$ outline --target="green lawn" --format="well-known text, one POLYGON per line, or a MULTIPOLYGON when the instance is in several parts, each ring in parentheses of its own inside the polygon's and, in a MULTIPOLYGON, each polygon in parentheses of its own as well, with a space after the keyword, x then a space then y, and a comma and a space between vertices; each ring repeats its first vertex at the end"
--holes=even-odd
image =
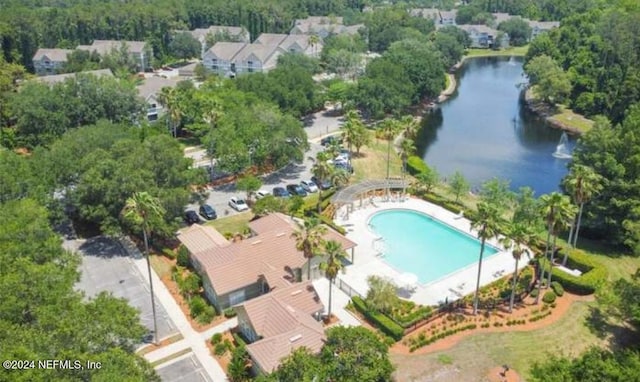
POLYGON ((565 315, 557 322, 544 328, 528 332, 479 333, 469 336, 448 350, 421 355, 392 355, 392 359, 399 368, 398 381, 409 381, 421 375, 435 375, 433 381, 450 381, 446 377, 446 371, 454 366, 456 380, 481 380, 492 367, 507 364, 525 378, 531 365, 535 362, 545 360, 547 351, 557 355, 576 355, 592 345, 604 345, 607 340, 599 338, 583 325, 590 312, 591 303, 579 302, 573 304, 565 315), (443 365, 442 359, 449 361, 451 365, 443 365))
POLYGON ((581 115, 574 112, 570 109, 562 105, 558 105, 558 112, 550 117, 551 120, 554 120, 564 125, 569 126, 575 128, 584 133, 591 129, 593 125, 593 120, 588 119, 581 115))
POLYGON ((487 49, 473 48, 467 49, 464 57, 481 57, 504 56, 525 56, 528 50, 528 45, 518 47, 512 47, 504 49, 498 50, 487 49))
POLYGON ((162 260, 162 255, 151 255, 150 258, 151 265, 154 270, 160 278, 171 275, 171 265, 166 262, 162 260))
MULTIPOLYGON (((372 144, 361 149, 359 156, 354 155, 352 162, 354 170, 354 175, 351 180, 351 185, 367 179, 382 179, 386 178, 387 170, 387 141, 372 138, 372 144)), ((401 160, 392 146, 390 172, 391 177, 400 177, 402 164, 401 160)))
POLYGON ((243 232, 244 229, 248 227, 248 223, 254 216, 251 211, 247 211, 234 215, 226 217, 219 217, 215 220, 208 221, 205 225, 209 225, 213 227, 221 233, 230 232, 232 233, 243 232))

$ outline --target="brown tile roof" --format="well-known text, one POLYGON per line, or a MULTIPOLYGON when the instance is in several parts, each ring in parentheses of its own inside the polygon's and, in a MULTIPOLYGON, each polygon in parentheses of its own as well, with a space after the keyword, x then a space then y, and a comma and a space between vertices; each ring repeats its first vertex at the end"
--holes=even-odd
POLYGON ((223 247, 231 244, 226 240, 222 234, 212 227, 198 224, 193 224, 193 225, 178 231, 178 240, 192 253, 202 252, 217 247, 223 247))
POLYGON ((197 28, 193 30, 189 31, 175 31, 178 32, 186 32, 191 34, 194 38, 199 39, 204 39, 208 34, 215 35, 219 33, 227 33, 231 36, 240 36, 244 34, 245 30, 243 27, 227 26, 211 26, 207 28, 197 28))
POLYGON ((313 352, 319 352, 324 342, 325 337, 322 325, 311 316, 314 314, 323 311, 324 308, 311 282, 294 284, 288 287, 277 290, 247 302, 240 306, 245 310, 253 328, 262 339, 247 346, 248 352, 264 371, 270 372, 278 366, 282 358, 290 354, 292 350, 304 346, 308 348, 313 352))
POLYGON ((275 44, 264 44, 254 43, 252 44, 248 44, 234 56, 234 60, 239 61, 247 61, 252 54, 260 61, 264 64, 266 62, 274 55, 279 48, 279 45, 275 44))
POLYGON ((67 55, 73 52, 72 50, 64 49, 41 49, 43 48, 37 50, 33 57, 33 61, 37 61, 41 60, 46 57, 51 61, 60 62, 67 62, 67 55))
MULTIPOLYGON (((302 267, 306 262, 304 256, 295 248, 295 240, 292 236, 296 226, 289 218, 281 214, 272 214, 249 223, 250 227, 257 235, 248 239, 222 246, 201 234, 197 236, 198 245, 190 244, 193 248, 190 252, 202 266, 217 294, 225 294, 255 283, 262 278, 276 282, 274 286, 268 280, 270 287, 287 285, 284 281, 293 277, 290 270, 302 267)), ((339 241, 345 250, 355 247, 355 243, 329 228, 326 238, 339 241)), ((181 234, 177 238, 189 248, 186 237, 181 234)))

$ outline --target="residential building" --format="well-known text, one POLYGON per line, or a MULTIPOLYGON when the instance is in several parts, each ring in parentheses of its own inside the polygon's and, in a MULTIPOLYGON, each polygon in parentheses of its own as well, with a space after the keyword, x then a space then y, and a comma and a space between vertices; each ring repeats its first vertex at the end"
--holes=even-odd
POLYGON ((35 72, 38 76, 43 76, 55 74, 60 70, 67 61, 67 56, 73 51, 66 49, 44 49, 42 48, 37 50, 32 59, 35 72))
MULTIPOLYGON (((286 287, 307 277, 306 267, 308 264, 302 253, 296 249, 295 240, 291 234, 298 229, 296 223, 289 217, 279 213, 275 213, 250 222, 251 237, 231 243, 212 227, 195 224, 180 231, 177 238, 189 250, 191 263, 201 277, 206 295, 219 311, 267 293, 273 289, 286 287)), ((339 241, 345 250, 351 250, 351 261, 353 262, 355 243, 329 228, 325 238, 339 241)), ((319 266, 323 259, 319 256, 310 260, 311 274, 312 279, 323 276, 319 266)))
POLYGON ((284 287, 280 287, 266 294, 236 306, 238 328, 243 337, 248 340, 247 351, 252 361, 252 367, 255 374, 269 373, 275 370, 279 365, 281 360, 289 355, 293 350, 304 346, 312 352, 317 353, 321 350, 325 339, 324 329, 320 321, 325 309, 310 280, 284 287))
POLYGON ((501 22, 507 21, 514 17, 518 17, 517 16, 513 16, 507 13, 492 13, 492 15, 494 18, 494 22, 496 27, 500 25, 501 22))
POLYGON ((531 28, 531 39, 533 40, 541 34, 546 32, 552 29, 560 26, 560 23, 556 21, 541 22, 539 21, 528 21, 531 28))
POLYGON ((234 57, 235 68, 234 73, 236 75, 244 73, 263 72, 267 72, 275 68, 277 64, 277 59, 279 55, 286 52, 278 46, 280 45, 272 45, 257 43, 246 44, 244 48, 237 53, 234 57))
POLYGON ((235 76, 236 68, 234 58, 248 43, 218 42, 203 54, 203 66, 208 69, 222 76, 232 77, 235 76))
POLYGON ((457 10, 447 11, 442 11, 435 8, 419 8, 417 9, 410 9, 410 15, 414 17, 420 17, 433 20, 434 23, 437 29, 438 28, 449 25, 456 25, 457 10))
POLYGON ((321 39, 311 45, 310 36, 306 35, 288 35, 278 46, 285 52, 299 53, 304 54, 311 57, 318 57, 323 48, 323 43, 321 39))
POLYGON ((300 19, 296 20, 293 27, 290 31, 290 35, 316 35, 323 39, 324 39, 333 34, 357 34, 361 28, 364 28, 364 24, 360 24, 348 26, 344 26, 342 17, 312 16, 305 19, 300 19))
POLYGON ((58 83, 63 82, 67 79, 72 78, 76 78, 80 75, 93 75, 97 77, 102 77, 104 76, 109 77, 113 77, 113 74, 110 69, 99 69, 101 70, 96 70, 74 73, 67 73, 63 74, 42 76, 37 78, 38 81, 51 85, 58 83))
POLYGON ((136 88, 140 97, 147 103, 147 121, 156 121, 163 112, 163 108, 158 99, 163 88, 170 87, 175 87, 180 82, 187 79, 183 77, 170 77, 168 78, 160 76, 153 76, 144 79, 136 88))
POLYGON ((150 67, 150 58, 151 56, 150 49, 144 41, 129 41, 107 40, 94 40, 91 45, 80 45, 75 49, 85 50, 98 53, 100 56, 104 56, 120 49, 124 45, 132 58, 137 64, 138 70, 143 71, 150 67))
POLYGON ((207 41, 209 37, 223 36, 225 38, 218 41, 233 42, 239 42, 250 43, 250 34, 244 27, 228 26, 210 26, 207 28, 199 28, 189 31, 178 30, 174 33, 190 33, 195 39, 199 41, 202 47, 202 54, 204 54, 209 47, 207 41))
MULTIPOLYGON (((492 48, 498 36, 498 31, 492 28, 485 25, 458 25, 458 29, 459 28, 467 32, 471 40, 471 47, 476 48, 492 48)), ((503 47, 508 46, 509 39, 507 34, 503 34, 503 38, 500 42, 502 48, 503 47)))

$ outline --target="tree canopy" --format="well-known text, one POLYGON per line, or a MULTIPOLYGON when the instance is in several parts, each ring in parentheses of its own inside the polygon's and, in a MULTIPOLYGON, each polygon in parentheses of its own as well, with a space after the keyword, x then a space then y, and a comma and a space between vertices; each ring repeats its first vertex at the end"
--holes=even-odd
POLYGON ((73 288, 78 276, 77 268, 79 261, 77 256, 63 250, 59 239, 49 226, 47 211, 33 200, 23 199, 19 201, 10 201, 0 205, 0 261, 4 264, 0 268, 0 298, 3 302, 0 311, 0 355, 4 359, 40 360, 49 359, 75 359, 83 361, 102 362, 102 369, 67 370, 59 369, 5 370, 3 375, 13 381, 40 381, 63 380, 71 381, 94 380, 133 380, 160 381, 151 366, 134 352, 135 345, 141 342, 147 331, 140 323, 138 312, 124 301, 103 293, 87 301, 73 288))

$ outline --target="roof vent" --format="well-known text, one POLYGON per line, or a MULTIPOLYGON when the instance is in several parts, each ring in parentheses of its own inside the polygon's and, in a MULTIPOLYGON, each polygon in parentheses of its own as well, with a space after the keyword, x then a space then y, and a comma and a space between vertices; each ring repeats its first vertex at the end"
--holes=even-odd
POLYGON ((294 336, 289 338, 289 341, 292 343, 297 341, 301 339, 302 337, 302 335, 300 334, 298 334, 294 336))
POLYGON ((292 296, 298 295, 302 293, 304 291, 300 290, 296 290, 292 292, 291 295, 292 296))
POLYGON ((263 241, 259 240, 257 240, 253 242, 252 241, 251 245, 256 245, 261 243, 263 241))

